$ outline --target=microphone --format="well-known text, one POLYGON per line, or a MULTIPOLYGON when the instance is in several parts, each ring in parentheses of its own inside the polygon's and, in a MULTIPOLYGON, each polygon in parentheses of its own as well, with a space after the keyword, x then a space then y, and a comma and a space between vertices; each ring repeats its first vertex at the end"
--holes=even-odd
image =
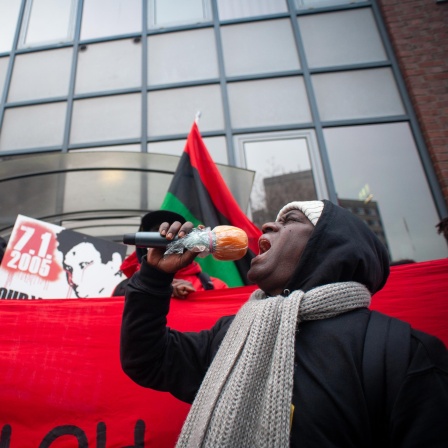
POLYGON ((131 234, 124 234, 123 239, 123 243, 129 245, 135 245, 136 247, 151 248, 164 248, 173 241, 177 241, 179 237, 176 237, 172 240, 168 240, 157 232, 139 232, 131 234))
POLYGON ((125 234, 123 238, 123 243, 137 247, 152 248, 167 248, 165 254, 180 254, 187 250, 201 253, 200 256, 205 256, 211 253, 217 260, 231 261, 239 260, 247 253, 248 247, 248 239, 247 234, 243 230, 236 227, 225 225, 215 227, 212 231, 210 228, 199 229, 195 228, 183 238, 176 237, 172 240, 168 240, 157 232, 139 232, 132 234, 125 234))

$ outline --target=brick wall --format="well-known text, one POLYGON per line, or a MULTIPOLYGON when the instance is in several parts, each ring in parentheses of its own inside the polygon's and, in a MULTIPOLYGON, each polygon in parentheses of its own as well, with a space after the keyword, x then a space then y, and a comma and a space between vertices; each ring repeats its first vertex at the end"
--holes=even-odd
POLYGON ((378 0, 385 24, 415 111, 441 187, 445 200, 448 206, 448 1, 438 2, 434 0, 378 0))

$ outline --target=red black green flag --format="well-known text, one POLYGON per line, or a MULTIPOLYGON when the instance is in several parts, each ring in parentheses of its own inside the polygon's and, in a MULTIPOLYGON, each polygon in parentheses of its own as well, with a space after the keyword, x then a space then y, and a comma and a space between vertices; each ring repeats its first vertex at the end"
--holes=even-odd
POLYGON ((249 250, 244 258, 235 262, 215 260, 211 255, 197 259, 205 272, 214 277, 220 278, 230 286, 241 286, 249 283, 246 276, 251 260, 258 251, 258 239, 261 234, 260 229, 252 223, 241 209, 231 193, 210 155, 202 139, 196 123, 194 123, 187 140, 185 148, 161 208, 179 213, 196 226, 202 224, 213 229, 219 225, 230 225, 241 228, 247 233, 249 241, 249 250))

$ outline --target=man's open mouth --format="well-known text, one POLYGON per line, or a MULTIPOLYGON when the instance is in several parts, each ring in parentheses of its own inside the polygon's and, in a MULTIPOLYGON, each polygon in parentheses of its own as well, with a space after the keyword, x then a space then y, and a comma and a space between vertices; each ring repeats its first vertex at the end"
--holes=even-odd
POLYGON ((264 238, 260 238, 259 243, 258 241, 259 249, 259 253, 260 255, 265 253, 266 252, 271 248, 271 244, 268 240, 264 238))

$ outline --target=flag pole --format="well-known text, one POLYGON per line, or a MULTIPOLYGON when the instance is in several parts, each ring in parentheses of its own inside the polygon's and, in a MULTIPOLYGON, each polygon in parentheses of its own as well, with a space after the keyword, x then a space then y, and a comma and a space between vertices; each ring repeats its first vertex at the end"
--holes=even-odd
POLYGON ((200 110, 199 109, 196 113, 195 118, 195 122, 197 126, 199 125, 199 121, 202 114, 200 110))

